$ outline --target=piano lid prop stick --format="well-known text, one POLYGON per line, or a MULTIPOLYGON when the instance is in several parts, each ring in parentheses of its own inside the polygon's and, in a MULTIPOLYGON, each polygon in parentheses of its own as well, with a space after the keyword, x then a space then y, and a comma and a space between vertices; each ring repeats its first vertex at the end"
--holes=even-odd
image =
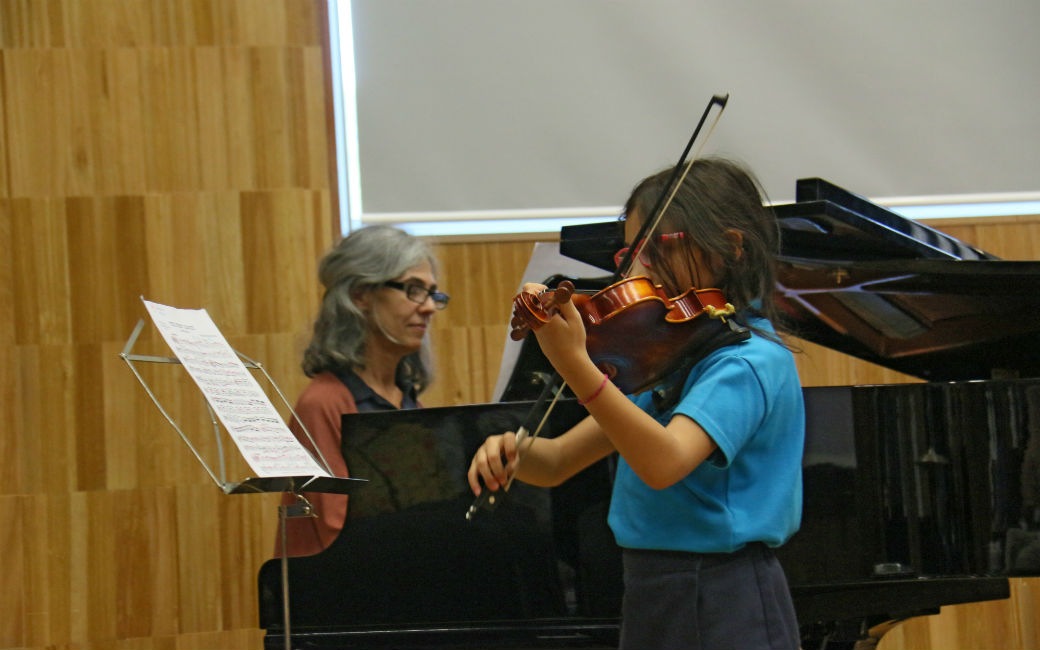
MULTIPOLYGON (((524 422, 518 429, 516 433, 516 441, 517 453, 512 473, 502 490, 503 494, 508 491, 516 475, 522 456, 522 447, 525 443, 529 446, 539 434, 566 385, 565 381, 560 383, 550 404, 545 410, 543 415, 533 433, 529 433, 529 420, 524 422)), ((498 492, 486 488, 475 500, 467 511, 465 516, 466 520, 472 520, 474 514, 481 509, 492 511, 498 506, 498 492)), ((543 403, 552 387, 553 381, 548 381, 538 401, 543 403)), ((529 415, 529 418, 535 412, 534 408, 529 415)))

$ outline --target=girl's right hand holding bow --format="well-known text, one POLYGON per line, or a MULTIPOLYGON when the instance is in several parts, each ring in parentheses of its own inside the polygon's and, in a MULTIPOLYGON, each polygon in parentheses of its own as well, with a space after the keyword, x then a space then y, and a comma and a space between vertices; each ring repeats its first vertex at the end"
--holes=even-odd
POLYGON ((496 491, 506 486, 515 471, 517 460, 517 449, 516 436, 512 431, 504 434, 489 436, 474 455, 466 477, 475 496, 479 496, 482 492, 481 479, 488 490, 496 491))

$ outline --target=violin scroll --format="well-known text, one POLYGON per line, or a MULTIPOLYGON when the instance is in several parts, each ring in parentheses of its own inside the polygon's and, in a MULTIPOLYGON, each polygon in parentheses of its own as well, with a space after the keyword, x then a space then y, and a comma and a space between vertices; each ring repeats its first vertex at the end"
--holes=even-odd
POLYGON ((513 298, 513 317, 510 322, 511 328, 510 336, 512 340, 519 341, 526 337, 529 331, 537 329, 549 321, 558 311, 558 305, 565 304, 570 301, 574 291, 574 285, 569 281, 565 280, 554 290, 535 294, 523 291, 513 298))

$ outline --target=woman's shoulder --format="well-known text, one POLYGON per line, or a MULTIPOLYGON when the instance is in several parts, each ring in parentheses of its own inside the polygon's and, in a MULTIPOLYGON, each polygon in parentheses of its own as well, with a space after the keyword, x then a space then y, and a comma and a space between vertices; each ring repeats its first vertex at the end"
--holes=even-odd
POLYGON ((330 372, 323 372, 314 376, 300 394, 297 403, 297 408, 315 407, 326 408, 332 407, 337 408, 346 405, 353 406, 354 400, 350 391, 344 383, 334 374, 330 372))

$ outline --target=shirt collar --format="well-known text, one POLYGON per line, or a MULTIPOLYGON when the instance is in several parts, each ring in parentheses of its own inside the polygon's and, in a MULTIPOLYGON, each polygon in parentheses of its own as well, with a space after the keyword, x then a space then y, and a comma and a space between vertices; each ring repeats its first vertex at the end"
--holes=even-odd
MULTIPOLYGON (((384 410, 397 410, 396 406, 378 394, 351 369, 346 369, 336 373, 341 382, 347 387, 353 397, 359 411, 384 410)), ((414 386, 399 386, 403 393, 401 409, 411 409, 418 408, 417 395, 414 386)))

